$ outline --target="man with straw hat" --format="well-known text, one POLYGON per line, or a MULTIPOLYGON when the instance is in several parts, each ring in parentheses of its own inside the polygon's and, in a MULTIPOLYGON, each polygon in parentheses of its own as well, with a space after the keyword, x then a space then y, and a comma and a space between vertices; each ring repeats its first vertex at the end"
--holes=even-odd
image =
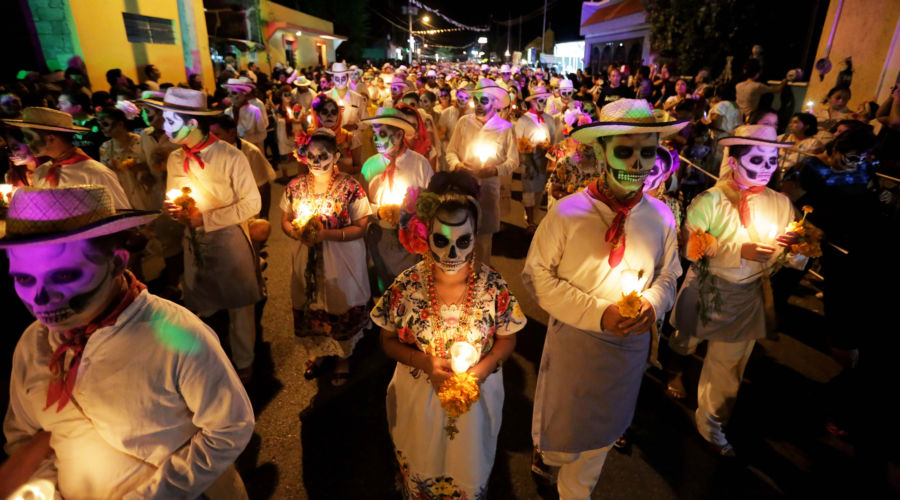
POLYGON ((263 152, 266 137, 268 124, 265 109, 251 103, 253 89, 256 87, 246 78, 237 79, 231 78, 222 86, 227 89, 231 105, 225 112, 237 122, 240 137, 256 146, 263 152))
POLYGON ((550 145, 555 144, 560 140, 557 127, 552 117, 544 111, 548 98, 553 95, 542 86, 536 86, 525 100, 529 103, 529 109, 516 122, 515 129, 519 147, 519 160, 522 167, 522 203, 525 209, 527 230, 533 234, 537 227, 534 212, 537 197, 542 193, 547 181, 547 153, 550 145))
POLYGON ((76 126, 71 115, 62 111, 41 107, 28 107, 23 110, 21 119, 12 119, 2 120, 5 124, 22 128, 25 143, 35 157, 49 157, 51 160, 37 167, 33 175, 34 187, 59 187, 71 185, 90 184, 102 185, 107 187, 117 209, 132 208, 115 174, 110 168, 90 157, 73 143, 74 134, 89 130, 84 127, 76 126))
POLYGON ((371 124, 374 134, 374 142, 378 153, 367 160, 362 167, 365 190, 368 194, 372 210, 376 216, 375 223, 369 225, 366 236, 366 243, 374 263, 375 285, 379 293, 383 292, 401 272, 414 265, 420 260, 419 255, 408 253, 399 241, 398 220, 393 218, 394 211, 399 209, 408 188, 425 189, 433 173, 430 163, 425 157, 410 148, 407 141, 415 136, 416 128, 400 110, 392 108, 380 108, 374 117, 365 119, 364 123, 371 124))
POLYGON ((257 260, 246 233, 246 222, 261 210, 260 194, 247 159, 239 150, 209 133, 210 118, 220 112, 206 109, 206 94, 188 89, 168 88, 163 101, 145 100, 146 104, 162 109, 164 120, 164 130, 172 142, 182 147, 169 154, 166 208, 170 216, 186 226, 184 245, 184 300, 187 307, 202 317, 210 316, 219 310, 227 310, 229 317, 229 338, 232 358, 242 380, 248 382, 252 375, 255 338, 254 306, 263 296, 257 260), (187 187, 194 204, 174 203, 187 187))
POLYGON ((465 170, 478 179, 481 185, 479 200, 482 211, 478 227, 477 244, 478 258, 490 265, 493 234, 500 230, 500 177, 510 176, 518 163, 518 150, 514 128, 510 123, 499 116, 498 112, 509 105, 509 93, 489 79, 480 79, 471 96, 475 101, 474 113, 460 118, 453 130, 446 154, 446 159, 451 170, 465 170))
POLYGON ((680 130, 687 122, 657 122, 649 103, 643 100, 622 99, 602 108, 599 121, 574 128, 570 136, 581 144, 592 144, 599 163, 604 164, 600 177, 586 189, 557 201, 537 229, 524 266, 523 281, 550 316, 535 395, 532 435, 536 449, 533 471, 549 479, 546 465, 559 467, 557 488, 562 499, 588 499, 598 479, 608 451, 631 423, 644 370, 651 352, 651 327, 670 309, 675 297, 676 281, 681 274, 676 226, 671 212, 663 202, 643 195, 643 183, 654 166, 659 138, 680 130), (627 303, 622 300, 627 294, 633 299, 627 303))
MULTIPOLYGON (((778 149, 789 147, 794 143, 779 142, 774 127, 761 125, 747 125, 736 128, 734 136, 723 137, 718 144, 729 147, 728 163, 732 171, 711 188, 696 196, 687 210, 684 229, 687 234, 702 232, 712 235, 712 242, 700 256, 693 255, 691 240, 687 247, 687 257, 695 262, 699 256, 708 258, 708 270, 705 277, 699 273, 696 263, 689 269, 678 296, 670 322, 678 329, 669 344, 677 354, 690 355, 704 339, 708 343, 698 388, 698 408, 695 415, 698 432, 721 456, 734 456, 734 451, 722 429, 727 422, 737 396, 744 370, 756 340, 764 337, 774 326, 774 304, 769 278, 781 253, 777 247, 788 247, 797 242, 797 234, 785 230, 794 220, 793 206, 787 197, 766 187, 773 173, 778 169, 778 149), (699 291, 704 280, 711 280, 710 290, 699 291)), ((793 254, 784 264, 801 269, 805 267, 807 257, 793 254)), ((669 383, 670 391, 683 388, 678 371, 669 383)))
POLYGON ((252 436, 254 421, 252 407, 214 332, 188 310, 151 294, 126 268, 130 253, 124 248, 128 230, 151 222, 159 213, 115 209, 108 189, 97 184, 43 189, 30 187, 18 189, 12 197, 0 246, 7 251, 17 294, 37 320, 22 335, 14 353, 9 406, 3 426, 12 468, 0 474, 0 490, 5 496, 20 487, 40 489, 46 498, 198 498, 247 498, 232 464, 252 436))
POLYGON ((340 105, 343 112, 342 126, 346 129, 352 132, 358 128, 361 120, 368 117, 366 112, 367 100, 364 96, 348 88, 348 86, 353 70, 347 68, 346 64, 339 62, 335 62, 327 73, 331 74, 334 87, 326 93, 340 105))
POLYGON ((389 86, 390 96, 385 98, 382 103, 382 108, 392 108, 397 104, 401 102, 402 95, 412 86, 399 74, 394 77, 389 86))

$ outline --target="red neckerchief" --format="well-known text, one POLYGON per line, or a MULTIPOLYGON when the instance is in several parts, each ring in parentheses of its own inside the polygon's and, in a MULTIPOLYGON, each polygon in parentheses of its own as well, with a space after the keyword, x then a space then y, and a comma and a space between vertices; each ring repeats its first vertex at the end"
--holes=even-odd
POLYGON ((382 174, 383 178, 387 179, 389 189, 392 190, 393 188, 396 169, 396 161, 407 149, 405 144, 401 141, 395 154, 385 154, 384 156, 389 159, 389 163, 386 167, 382 174))
POLYGON ((544 122, 543 113, 538 114, 533 108, 527 111, 527 113, 531 113, 534 117, 534 121, 535 119, 538 124, 543 124, 544 122))
POLYGON ((626 245, 625 222, 630 210, 642 199, 643 191, 639 190, 627 200, 621 201, 615 198, 605 185, 601 184, 602 178, 589 185, 587 192, 594 198, 604 203, 611 209, 617 213, 605 235, 605 239, 612 247, 608 258, 609 266, 614 269, 623 259, 626 245))
POLYGON ((84 151, 77 147, 70 150, 69 154, 63 155, 63 159, 57 159, 53 161, 46 175, 46 179, 51 187, 58 187, 60 178, 60 173, 61 167, 67 165, 91 159, 84 151))
POLYGON ((210 134, 206 140, 190 148, 182 144, 182 149, 185 153, 185 158, 183 164, 184 173, 187 174, 190 168, 190 160, 196 161, 201 169, 205 169, 205 164, 198 154, 201 151, 210 145, 218 141, 218 140, 214 135, 210 134))
POLYGON ((414 137, 410 139, 405 139, 407 146, 414 151, 422 155, 427 157, 427 154, 431 147, 431 143, 427 129, 422 117, 415 108, 405 104, 399 104, 394 107, 401 111, 405 109, 415 111, 417 123, 413 125, 416 131, 416 133, 414 137))
POLYGON ((748 201, 750 197, 760 193, 765 190, 765 186, 753 186, 746 188, 742 188, 734 179, 734 175, 732 171, 732 175, 727 182, 727 186, 740 194, 739 209, 740 218, 742 226, 746 228, 752 223, 748 201))
POLYGON ((53 378, 48 387, 45 410, 58 401, 57 413, 63 409, 71 398, 74 388, 83 350, 89 337, 98 329, 115 324, 122 311, 130 305, 146 286, 134 277, 132 272, 125 270, 126 291, 118 298, 119 302, 107 316, 101 319, 96 318, 85 326, 76 328, 65 332, 63 341, 53 354, 49 363, 49 368, 53 378), (65 352, 72 349, 73 357, 66 371, 64 366, 65 352))

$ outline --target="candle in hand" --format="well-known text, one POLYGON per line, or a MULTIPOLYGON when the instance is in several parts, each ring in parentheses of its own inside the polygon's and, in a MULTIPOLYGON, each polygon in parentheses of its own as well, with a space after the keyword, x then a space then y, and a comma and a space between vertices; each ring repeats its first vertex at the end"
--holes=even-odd
POLYGON ((621 273, 622 298, 616 303, 622 316, 628 318, 633 318, 638 316, 643 302, 642 297, 642 293, 644 282, 643 271, 631 269, 624 269, 621 273))
POLYGON ((487 159, 492 157, 495 153, 495 148, 488 143, 484 142, 480 142, 475 145, 474 153, 479 159, 483 166, 487 159))
POLYGON ((477 360, 478 354, 476 348, 472 345, 466 342, 458 341, 450 346, 451 363, 451 367, 454 373, 463 373, 473 366, 477 360))
POLYGON ((535 133, 533 137, 533 142, 536 146, 537 145, 541 144, 547 141, 547 136, 546 132, 542 129, 538 129, 535 133))
POLYGON ((166 197, 169 201, 174 202, 174 200, 181 196, 182 193, 180 189, 174 189, 167 191, 166 196, 166 197))
POLYGON ((7 204, 10 200, 13 193, 15 189, 13 185, 9 184, 0 184, 0 200, 3 204, 7 204))

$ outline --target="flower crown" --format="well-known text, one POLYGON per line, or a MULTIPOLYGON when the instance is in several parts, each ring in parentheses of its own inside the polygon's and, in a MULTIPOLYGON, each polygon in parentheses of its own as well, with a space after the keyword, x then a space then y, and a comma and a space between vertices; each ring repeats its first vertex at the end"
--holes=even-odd
POLYGON ((441 203, 440 197, 435 193, 410 186, 408 188, 400 208, 399 225, 399 241, 409 253, 424 255, 428 250, 428 225, 433 219, 441 203))

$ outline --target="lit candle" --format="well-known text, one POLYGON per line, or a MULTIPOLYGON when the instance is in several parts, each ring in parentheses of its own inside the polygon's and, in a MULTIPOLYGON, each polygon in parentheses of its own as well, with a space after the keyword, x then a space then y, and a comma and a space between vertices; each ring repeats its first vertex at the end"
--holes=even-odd
POLYGON ((813 113, 814 105, 814 101, 810 100, 811 101, 807 101, 808 111, 809 113, 813 113))
POLYGON ((8 498, 15 500, 52 500, 55 496, 55 486, 48 480, 41 479, 27 482, 9 496, 8 498))
POLYGON ((474 108, 475 106, 474 101, 470 100, 468 104, 468 105, 470 108, 474 108))
POLYGON ((310 126, 313 122, 313 118, 311 114, 309 115, 308 116, 307 120, 310 126))
POLYGON ((15 188, 12 184, 0 184, 0 198, 4 203, 8 203, 10 201, 12 193, 14 192, 15 188))
POLYGON ((166 197, 169 201, 174 202, 174 200, 181 196, 183 192, 179 189, 171 189, 173 190, 169 190, 166 194, 166 197))
POLYGON ((480 142, 475 145, 474 153, 480 160, 483 165, 489 157, 490 159, 495 153, 495 148, 488 143, 484 142, 480 142))
POLYGON ((288 118, 292 120, 294 117, 293 111, 291 107, 289 107, 286 109, 288 118))
POLYGON ((450 349, 451 361, 451 367, 454 373, 462 373, 466 371, 477 362, 478 352, 474 346, 464 341, 457 341, 451 345, 450 349))
POLYGON ((316 215, 314 208, 310 203, 296 200, 294 204, 295 217, 293 221, 296 227, 300 228, 306 225, 306 223, 316 215))
POLYGON ((547 140, 547 136, 546 132, 542 129, 538 129, 533 136, 532 142, 537 145, 537 144, 541 144, 545 142, 547 140))
POLYGON ((389 187, 384 194, 382 200, 382 204, 391 205, 398 205, 402 204, 404 198, 407 190, 407 184, 401 181, 396 181, 393 185, 393 187, 389 187))
POLYGON ((642 276, 642 271, 633 269, 624 269, 621 273, 623 291, 626 295, 633 292, 641 295, 645 279, 642 276))

